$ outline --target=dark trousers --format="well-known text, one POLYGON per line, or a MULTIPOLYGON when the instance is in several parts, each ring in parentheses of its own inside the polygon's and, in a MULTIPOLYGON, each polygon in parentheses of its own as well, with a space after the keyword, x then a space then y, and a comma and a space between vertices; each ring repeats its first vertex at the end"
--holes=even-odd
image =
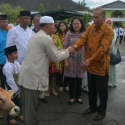
POLYGON ((50 74, 49 77, 49 87, 50 91, 55 91, 56 78, 56 74, 58 73, 52 73, 54 74, 50 74))
MULTIPOLYGON (((16 106, 17 105, 20 109, 20 114, 18 115, 22 115, 22 105, 20 95, 17 95, 17 96, 12 99, 12 100, 16 106)), ((13 119, 13 117, 9 115, 7 117, 8 122, 9 121, 12 119, 13 119)))
POLYGON ((69 77, 64 76, 63 72, 62 74, 58 73, 57 74, 57 80, 56 78, 57 83, 61 86, 59 87, 67 87, 69 83, 68 78, 69 77), (63 77, 64 77, 64 78, 63 79, 63 77))
POLYGON ((97 110, 98 113, 102 115, 105 115, 106 113, 107 104, 108 96, 108 90, 107 88, 108 84, 108 80, 109 76, 107 74, 104 76, 100 76, 88 73, 90 74, 88 74, 89 76, 89 81, 88 85, 89 89, 89 101, 90 109, 95 110, 97 110), (98 93, 100 101, 100 103, 98 107, 97 106, 97 93, 98 93))
POLYGON ((69 83, 69 93, 70 99, 80 99, 82 92, 82 78, 74 78, 68 77, 69 83))
POLYGON ((123 37, 124 36, 120 36, 119 44, 120 43, 121 44, 123 37))
POLYGON ((2 70, 4 65, 2 64, 0 64, 0 74, 1 86, 4 90, 5 88, 4 81, 3 77, 4 77, 2 70))
POLYGON ((69 83, 69 81, 68 77, 64 76, 64 87, 68 87, 69 83))
POLYGON ((22 109, 22 111, 24 118, 24 125, 38 125, 37 115, 38 107, 38 102, 40 91, 36 90, 32 90, 24 88, 25 87, 20 86, 21 92, 22 109))

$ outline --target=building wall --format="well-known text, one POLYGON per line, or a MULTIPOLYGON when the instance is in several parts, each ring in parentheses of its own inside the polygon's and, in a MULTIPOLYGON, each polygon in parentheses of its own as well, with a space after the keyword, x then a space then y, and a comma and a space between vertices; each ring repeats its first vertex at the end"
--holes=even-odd
MULTIPOLYGON (((114 12, 114 10, 106 10, 106 18, 111 18, 112 12, 114 12)), ((125 21, 120 23, 123 24, 121 25, 125 26, 125 21)), ((124 19, 125 17, 125 10, 122 11, 124 15, 124 19)))
MULTIPOLYGON (((122 25, 125 27, 125 20, 123 23, 122 21, 122 25)), ((123 12, 124 14, 124 19, 125 17, 125 9, 123 12)))
POLYGON ((112 15, 113 10, 106 10, 106 18, 111 18, 111 13, 112 15))

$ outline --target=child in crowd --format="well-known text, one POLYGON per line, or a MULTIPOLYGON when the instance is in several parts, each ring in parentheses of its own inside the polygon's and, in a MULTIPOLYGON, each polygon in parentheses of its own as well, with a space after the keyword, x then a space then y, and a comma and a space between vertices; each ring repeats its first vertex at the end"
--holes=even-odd
MULTIPOLYGON (((18 78, 18 74, 20 70, 20 64, 16 61, 14 61, 18 58, 17 49, 15 45, 13 46, 11 46, 4 49, 5 54, 8 60, 4 66, 3 69, 3 73, 6 78, 5 87, 6 90, 14 90, 15 94, 14 92, 13 98, 14 99, 12 99, 16 106, 17 105, 20 109, 20 114, 16 117, 20 120, 23 121, 22 110, 21 106, 20 91, 17 85, 18 78)), ((7 122, 8 120, 9 124, 13 125, 17 125, 17 122, 16 121, 12 116, 8 115, 7 118, 7 122)))

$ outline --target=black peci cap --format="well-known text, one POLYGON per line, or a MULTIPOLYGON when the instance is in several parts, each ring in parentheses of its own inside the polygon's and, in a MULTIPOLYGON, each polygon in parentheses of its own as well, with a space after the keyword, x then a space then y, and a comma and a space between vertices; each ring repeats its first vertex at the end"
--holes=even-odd
POLYGON ((0 20, 8 20, 8 16, 4 14, 5 15, 0 15, 0 20))
POLYGON ((7 55, 12 53, 13 52, 18 51, 16 45, 12 46, 10 46, 4 49, 5 54, 7 57, 7 55))
POLYGON ((22 10, 24 11, 20 11, 20 16, 29 16, 30 17, 31 16, 31 12, 26 10, 22 10))

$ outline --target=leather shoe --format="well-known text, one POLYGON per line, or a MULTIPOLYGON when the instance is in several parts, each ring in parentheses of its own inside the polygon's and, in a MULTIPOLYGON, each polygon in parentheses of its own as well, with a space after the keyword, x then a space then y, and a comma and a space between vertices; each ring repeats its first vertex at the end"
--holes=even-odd
POLYGON ((83 115, 86 115, 96 112, 96 110, 91 110, 89 107, 87 110, 83 112, 83 115))
POLYGON ((95 121, 103 119, 105 116, 106 115, 101 115, 97 113, 95 117, 92 119, 95 121))
POLYGON ((49 101, 45 98, 41 98, 38 100, 46 103, 49 101))

